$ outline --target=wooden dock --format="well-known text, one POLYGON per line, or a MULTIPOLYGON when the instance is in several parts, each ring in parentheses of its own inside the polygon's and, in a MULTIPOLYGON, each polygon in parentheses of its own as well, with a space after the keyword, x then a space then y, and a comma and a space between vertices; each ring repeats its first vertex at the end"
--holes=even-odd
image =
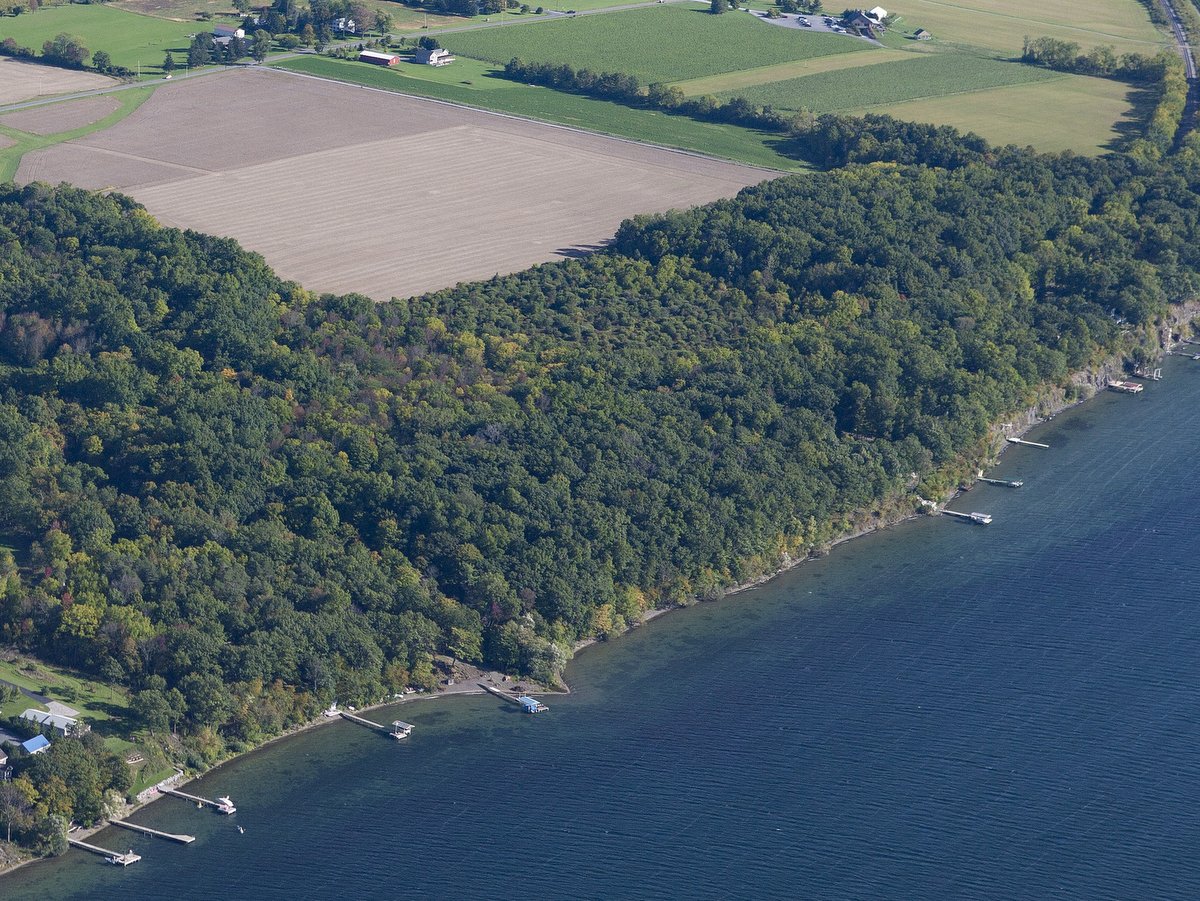
POLYGON ((111 819, 109 824, 128 829, 149 836, 162 838, 184 844, 191 844, 197 839, 191 835, 169 833, 149 827, 123 820, 111 819))
POLYGON ((478 685, 486 691, 504 700, 519 706, 520 702, 517 696, 507 693, 500 689, 488 684, 480 682, 478 685))
POLYGON ((1010 443, 1047 449, 1051 446, 1046 444, 1030 441, 1024 439, 1012 437, 1006 437, 1006 441, 1010 443))
POLYGON ((219 812, 227 815, 236 813, 236 808, 228 798, 220 798, 216 801, 197 796, 179 790, 164 787, 159 789, 160 792, 187 800, 195 803, 199 806, 210 806, 219 812))
POLYGON ((131 850, 127 853, 122 853, 105 849, 80 840, 68 837, 69 845, 104 857, 108 862, 122 866, 128 866, 142 859, 140 855, 136 854, 131 850))

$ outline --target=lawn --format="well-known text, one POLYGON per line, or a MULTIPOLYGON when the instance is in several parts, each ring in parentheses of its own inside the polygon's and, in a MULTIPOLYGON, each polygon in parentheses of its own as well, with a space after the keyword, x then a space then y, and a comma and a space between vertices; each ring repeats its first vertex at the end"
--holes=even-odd
POLYGON ((190 42, 190 36, 200 29, 196 22, 179 22, 142 15, 98 4, 43 8, 32 14, 0 18, 0 40, 11 36, 18 44, 40 50, 43 43, 64 32, 81 38, 91 52, 103 50, 109 53, 114 64, 136 70, 140 67, 142 74, 158 77, 162 74, 160 67, 167 50, 175 51, 180 64, 190 42))
POLYGON ((754 103, 788 110, 807 109, 817 113, 838 112, 888 106, 911 100, 970 92, 978 105, 987 102, 973 93, 992 88, 1057 79, 1065 77, 1045 70, 1017 63, 974 56, 964 53, 947 52, 920 56, 879 66, 867 66, 818 74, 748 87, 728 94, 743 97, 754 103))
POLYGON ((899 0, 887 7, 892 14, 900 17, 899 28, 907 33, 921 27, 929 30, 937 40, 991 49, 1007 56, 1019 55, 1024 37, 1049 36, 1078 43, 1085 48, 1111 43, 1120 52, 1153 53, 1166 42, 1150 21, 1145 7, 1136 0, 958 0, 899 0))
POLYGON ((296 58, 277 64, 282 68, 346 82, 403 93, 434 98, 665 146, 688 150, 768 168, 795 170, 808 168, 805 164, 779 154, 775 149, 778 136, 730 125, 698 122, 684 117, 643 110, 529 85, 517 84, 495 76, 492 65, 461 58, 450 67, 436 68, 402 63, 397 71, 359 63, 309 56, 296 58))
POLYGON ((1032 145, 1045 152, 1069 150, 1088 155, 1096 155, 1111 149, 1111 143, 1119 137, 1117 125, 1131 113, 1129 85, 1111 80, 1074 76, 1066 76, 1051 80, 990 90, 981 94, 959 94, 872 108, 871 112, 883 112, 901 119, 953 126, 963 131, 973 131, 995 144, 1032 145))
POLYGON ((569 63, 577 68, 633 74, 645 83, 678 81, 746 69, 748 59, 761 66, 869 49, 868 44, 838 36, 814 34, 768 25, 749 15, 732 13, 715 17, 700 7, 672 5, 536 23, 523 27, 499 28, 443 35, 442 43, 457 54, 502 65, 515 56, 525 60, 569 63))
MULTIPOLYGON (((123 730, 114 728, 127 714, 128 703, 123 693, 84 675, 27 657, 7 653, 0 661, 0 678, 73 707, 80 712, 80 716, 102 734, 123 730)), ((7 716, 18 714, 27 708, 39 706, 31 699, 23 695, 3 706, 2 713, 7 716)))

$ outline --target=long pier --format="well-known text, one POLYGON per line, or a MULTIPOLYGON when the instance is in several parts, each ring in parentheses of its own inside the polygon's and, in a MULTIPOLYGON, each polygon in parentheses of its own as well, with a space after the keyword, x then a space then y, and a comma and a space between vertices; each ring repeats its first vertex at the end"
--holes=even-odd
POLYGON ((975 512, 965 513, 943 509, 941 512, 946 515, 961 518, 969 521, 975 524, 983 525, 992 523, 992 517, 990 514, 975 512))
POLYGON ((525 695, 515 697, 481 681, 478 685, 486 691, 504 700, 519 706, 527 713, 534 713, 547 712, 550 708, 535 699, 525 695))
POLYGON ((1023 480, 1007 480, 991 478, 980 476, 977 480, 986 483, 1005 487, 1016 488, 1023 487, 1023 480))
POLYGON ((1047 449, 1051 446, 1046 444, 1030 441, 1024 439, 1012 437, 1006 437, 1006 441, 1010 443, 1047 449))
POLYGON ((480 682, 479 686, 488 692, 504 700, 514 704, 519 705, 520 703, 517 697, 507 693, 493 686, 480 682))
POLYGON ((209 806, 224 814, 231 814, 236 812, 236 808, 232 804, 227 798, 219 799, 215 801, 183 792, 179 790, 164 787, 158 790, 163 793, 184 799, 195 803, 199 806, 209 806))
POLYGON ((141 860, 141 856, 130 851, 123 854, 119 852, 108 850, 92 844, 68 837, 68 845, 103 856, 109 862, 123 866, 127 866, 141 860))
POLYGON ((189 844, 196 841, 196 837, 191 835, 169 833, 149 827, 123 820, 111 819, 109 824, 128 829, 149 836, 162 838, 184 844, 189 844))
POLYGON ((414 727, 410 724, 399 720, 393 722, 390 727, 381 724, 356 715, 346 711, 339 711, 340 715, 345 719, 374 730, 382 732, 398 740, 406 739, 411 733, 414 727))

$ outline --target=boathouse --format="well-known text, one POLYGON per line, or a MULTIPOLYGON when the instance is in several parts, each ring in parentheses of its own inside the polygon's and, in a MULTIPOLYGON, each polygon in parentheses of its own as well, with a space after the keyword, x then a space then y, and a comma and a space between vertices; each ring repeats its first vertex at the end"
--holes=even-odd
POLYGON ((517 700, 525 713, 533 714, 546 711, 549 708, 530 696, 520 696, 517 700))

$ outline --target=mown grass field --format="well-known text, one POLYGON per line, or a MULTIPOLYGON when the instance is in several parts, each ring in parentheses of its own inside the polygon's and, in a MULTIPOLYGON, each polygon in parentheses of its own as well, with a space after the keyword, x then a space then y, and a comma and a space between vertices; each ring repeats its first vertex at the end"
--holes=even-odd
POLYGON ((1024 37, 1049 36, 1078 43, 1085 48, 1108 44, 1123 52, 1152 53, 1166 42, 1150 21, 1146 9, 1135 0, 901 0, 887 9, 900 17, 899 28, 907 33, 921 27, 929 30, 937 40, 988 49, 1004 55, 1019 55, 1024 37))
POLYGON ((727 97, 741 96, 757 104, 788 110, 806 109, 820 113, 879 107, 917 99, 969 93, 980 103, 987 101, 979 92, 998 87, 1060 79, 1065 77, 1046 70, 1011 62, 973 56, 963 53, 942 53, 912 57, 876 66, 864 66, 746 87, 723 95, 727 97))
POLYGON ((747 88, 822 73, 912 59, 912 55, 898 50, 873 49, 864 53, 842 54, 749 69, 682 81, 674 83, 687 95, 692 96, 743 93, 747 88))
MULTIPOLYGON (((1073 76, 1066 76, 1040 82, 990 90, 982 93, 959 94, 873 107, 869 111, 889 114, 901 119, 953 126, 965 132, 975 132, 995 144, 1033 145, 1046 152, 1072 151, 1093 156, 1111 149, 1112 142, 1119 137, 1118 125, 1130 111, 1130 86, 1111 80, 1073 76)), ((859 113, 869 110, 859 109, 850 112, 859 113)))
POLYGON ((174 51, 181 66, 192 34, 201 29, 198 22, 179 22, 142 15, 98 4, 43 8, 32 14, 0 18, 0 40, 10 36, 20 45, 31 47, 40 52, 43 43, 64 32, 81 38, 91 53, 101 50, 108 52, 114 64, 136 70, 140 66, 143 75, 160 76, 162 63, 168 50, 174 51))
POLYGON ((730 125, 698 122, 685 117, 642 110, 535 86, 517 84, 494 76, 494 65, 462 58, 442 69, 404 63, 396 70, 320 57, 299 57, 278 64, 281 68, 345 82, 444 100, 546 121, 776 169, 801 170, 809 167, 776 152, 777 136, 730 125))
POLYGON ((742 70, 751 59, 758 67, 837 54, 870 51, 865 42, 768 26, 743 13, 714 16, 697 5, 672 5, 465 33, 444 35, 441 42, 456 54, 502 65, 514 56, 529 61, 561 62, 596 71, 613 71, 635 75, 645 83, 678 81, 742 70))

